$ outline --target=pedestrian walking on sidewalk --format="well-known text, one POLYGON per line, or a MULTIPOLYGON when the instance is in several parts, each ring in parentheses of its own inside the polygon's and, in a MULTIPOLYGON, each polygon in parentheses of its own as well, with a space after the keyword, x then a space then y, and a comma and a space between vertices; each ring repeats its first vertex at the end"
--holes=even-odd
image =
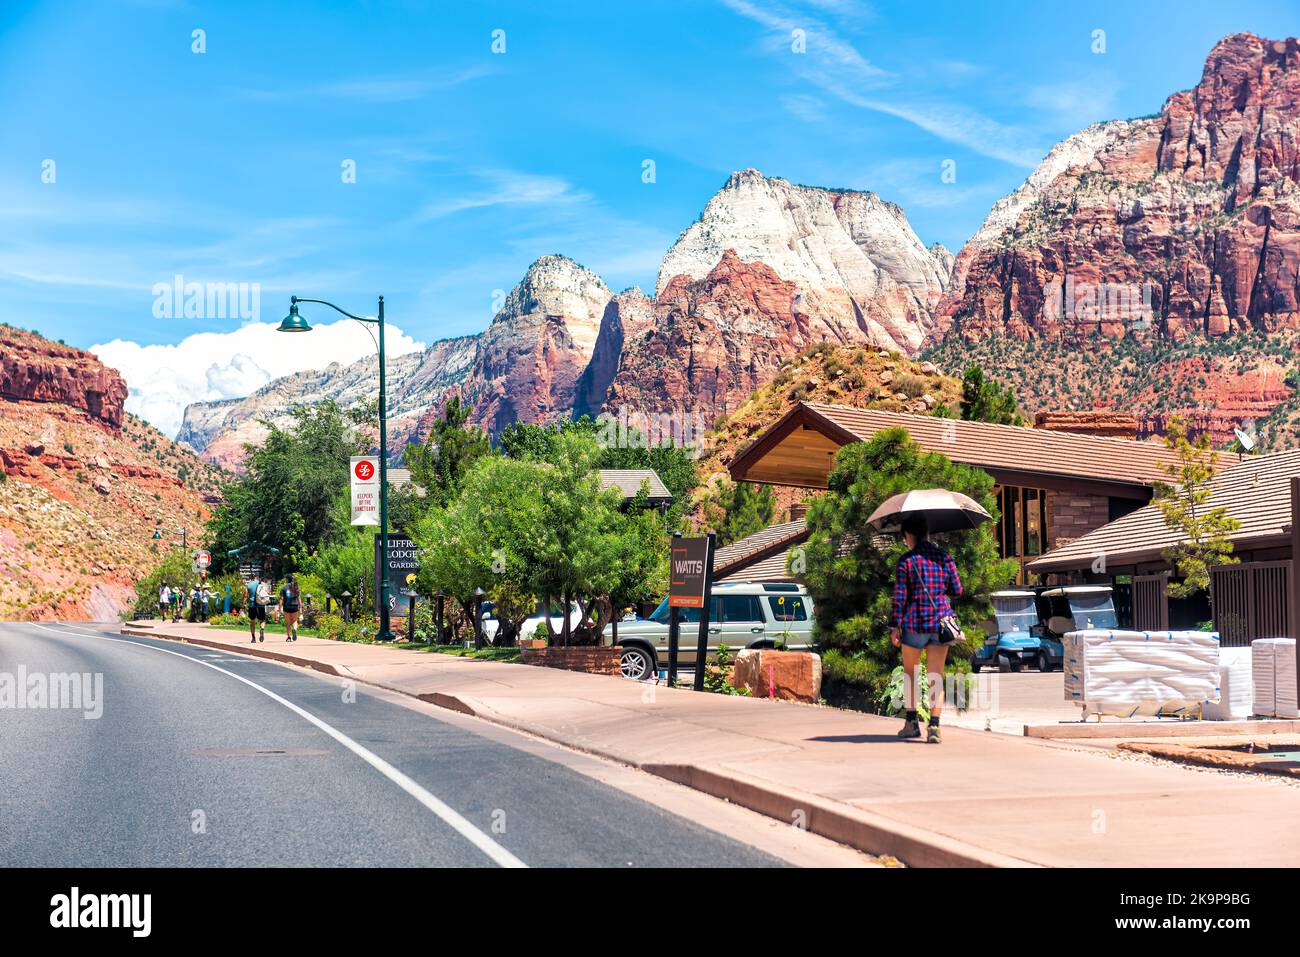
POLYGON ((176 588, 171 590, 170 599, 172 618, 173 623, 179 621, 184 592, 184 586, 179 584, 176 588))
POLYGON ((165 620, 170 604, 170 588, 165 582, 160 588, 158 597, 159 615, 159 620, 165 620))
POLYGON ((280 593, 280 600, 283 611, 286 633, 286 641, 297 641, 297 625, 301 609, 299 587, 295 575, 291 574, 280 593))
POLYGON ((962 586, 955 563, 949 554, 928 540, 928 524, 923 514, 912 514, 903 521, 902 530, 909 549, 898 562, 889 626, 893 645, 901 648, 905 675, 905 723, 898 736, 905 739, 920 737, 917 703, 918 686, 929 688, 928 676, 937 675, 936 692, 931 702, 927 743, 940 743, 940 715, 943 699, 943 677, 949 643, 953 640, 943 621, 954 616, 949 596, 960 597, 962 586), (926 666, 925 682, 919 682, 916 671, 923 655, 926 666))
POLYGON ((253 576, 245 583, 246 593, 246 605, 250 628, 250 641, 255 643, 259 640, 258 633, 259 624, 261 629, 261 640, 264 641, 266 611, 264 602, 259 602, 259 592, 265 590, 265 586, 258 576, 253 576))

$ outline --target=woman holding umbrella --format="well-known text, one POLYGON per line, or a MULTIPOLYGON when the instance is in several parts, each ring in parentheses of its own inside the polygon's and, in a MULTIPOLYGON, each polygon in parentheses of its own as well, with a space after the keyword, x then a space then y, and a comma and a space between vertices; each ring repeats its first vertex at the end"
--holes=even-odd
POLYGON ((962 636, 949 598, 961 597, 963 589, 953 557, 929 540, 930 530, 946 531, 973 527, 991 516, 970 497, 940 489, 915 491, 892 497, 875 510, 869 521, 878 527, 901 526, 908 550, 898 561, 889 625, 892 644, 901 648, 905 675, 905 724, 898 737, 906 739, 921 737, 917 709, 917 669, 923 654, 926 662, 926 676, 938 675, 940 680, 935 699, 931 704, 927 743, 941 743, 940 716, 943 698, 942 681, 949 644, 962 636))

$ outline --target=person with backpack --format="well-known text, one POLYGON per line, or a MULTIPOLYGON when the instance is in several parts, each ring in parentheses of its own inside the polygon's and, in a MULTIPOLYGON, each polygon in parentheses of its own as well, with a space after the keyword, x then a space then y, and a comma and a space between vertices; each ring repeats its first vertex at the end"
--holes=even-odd
POLYGON ((254 575, 245 583, 246 593, 246 604, 250 627, 250 641, 254 643, 260 640, 264 642, 266 613, 265 602, 259 602, 259 592, 268 591, 258 575, 254 575), (260 625, 261 635, 259 640, 258 631, 260 625))
POLYGON ((291 574, 280 592, 280 601, 283 612, 286 632, 286 641, 297 641, 297 625, 301 611, 301 604, 298 584, 295 575, 291 574))
POLYGON ((921 737, 917 707, 917 669, 923 654, 926 661, 927 689, 929 676, 938 675, 937 693, 931 703, 927 743, 940 744, 940 714, 943 698, 943 676, 949 644, 959 635, 949 597, 961 597, 962 586, 955 563, 946 551, 929 541, 928 524, 923 514, 908 515, 901 525, 909 549, 898 561, 889 627, 892 645, 901 648, 905 675, 905 723, 898 736, 905 739, 921 737))

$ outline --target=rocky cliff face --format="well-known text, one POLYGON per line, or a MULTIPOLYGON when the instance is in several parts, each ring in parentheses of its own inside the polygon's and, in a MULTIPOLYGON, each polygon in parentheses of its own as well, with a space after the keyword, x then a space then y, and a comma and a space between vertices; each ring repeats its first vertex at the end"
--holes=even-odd
POLYGON ((982 227, 958 254, 931 353, 955 359, 958 352, 1002 372, 1031 411, 1120 407, 1138 417, 1139 433, 1160 429, 1175 414, 1200 423, 1219 440, 1228 440, 1239 421, 1263 419, 1291 395, 1278 354, 1300 322, 1300 41, 1235 34, 1213 47, 1196 88, 1170 96, 1157 116, 1091 126, 1059 144, 1018 190, 995 205, 982 227), (1146 379, 1131 379, 1138 366, 1146 379), (1058 377, 1069 366, 1072 379, 1058 377))
POLYGON ((0 504, 0 620, 112 620, 130 603, 136 578, 157 558, 157 550, 179 541, 182 527, 195 532, 205 520, 217 488, 216 471, 154 429, 122 412, 127 390, 120 377, 90 354, 0 325, 0 504), (156 528, 163 538, 151 538, 156 528))
POLYGON ((545 256, 533 263, 479 340, 461 392, 473 409, 473 420, 494 433, 514 421, 541 422, 568 417, 574 409, 579 379, 593 356, 603 317, 612 295, 601 278, 565 256, 545 256))
MULTIPOLYGON (((283 426, 289 422, 288 411, 295 405, 332 400, 345 407, 376 399, 378 387, 378 357, 372 356, 347 365, 338 364, 277 379, 247 398, 190 404, 186 409, 177 439, 199 452, 205 459, 228 468, 238 468, 245 456, 244 444, 260 442, 267 432, 261 421, 267 419, 283 426)), ((388 360, 387 375, 390 443, 397 449, 413 434, 421 416, 465 376, 474 353, 475 337, 465 337, 436 341, 423 352, 409 354, 388 360)))
POLYGON ((574 411, 575 416, 588 415, 594 418, 603 410, 610 388, 619 372, 620 365, 626 352, 637 349, 648 336, 652 335, 659 321, 654 301, 645 296, 639 288, 632 288, 614 296, 605 308, 592 356, 578 383, 574 411))
POLYGON ((912 353, 921 345, 925 328, 946 287, 949 275, 911 229, 902 210, 872 193, 798 186, 751 169, 737 172, 709 202, 699 220, 685 231, 665 257, 656 286, 661 297, 675 277, 704 280, 730 248, 741 261, 766 263, 781 279, 794 283, 800 295, 800 312, 837 342, 863 341, 912 353))
POLYGON ((1143 324, 1175 339, 1193 335, 1214 336, 1300 325, 1298 270, 1300 262, 1300 42, 1238 34, 1225 38, 1211 51, 1196 89, 1171 95, 1157 117, 1100 124, 1061 142, 1021 188, 998 204, 958 258, 953 284, 942 309, 963 336, 1083 335, 1098 330, 1113 338, 1143 324), (1125 286, 1135 291, 1136 304, 1120 302, 1125 286), (1060 300, 1072 280, 1075 296, 1060 300))
POLYGON ((799 290, 795 283, 782 279, 768 264, 743 262, 730 248, 708 274, 697 281, 679 273, 662 291, 654 303, 654 320, 641 338, 625 342, 618 369, 609 386, 605 406, 610 411, 628 410, 654 416, 700 411, 708 427, 716 416, 735 410, 756 388, 774 377, 783 360, 799 352, 819 337, 820 325, 799 310, 799 290))
MULTIPOLYGON (((473 408, 473 421, 494 434, 513 421, 540 422, 626 408, 636 413, 695 412, 706 426, 774 375, 781 361, 815 342, 859 343, 912 352, 932 323, 952 266, 952 255, 939 244, 927 249, 914 234, 901 210, 871 193, 803 187, 749 170, 735 173, 709 203, 699 221, 683 232, 663 261, 654 299, 633 288, 615 296, 598 276, 563 256, 544 256, 531 265, 485 332, 451 349, 436 343, 412 368, 389 369, 398 416, 411 426, 393 430, 394 451, 410 437, 425 437, 453 389, 473 408)), ((244 443, 262 437, 258 419, 283 414, 292 404, 330 398, 346 403, 376 394, 372 361, 279 379, 246 400, 191 405, 179 437, 213 460, 236 466, 244 443)))
POLYGON ((87 416, 113 429, 122 428, 127 389, 125 382, 116 371, 104 366, 89 354, 7 325, 0 325, 0 398, 18 401, 53 403, 84 412, 87 416))

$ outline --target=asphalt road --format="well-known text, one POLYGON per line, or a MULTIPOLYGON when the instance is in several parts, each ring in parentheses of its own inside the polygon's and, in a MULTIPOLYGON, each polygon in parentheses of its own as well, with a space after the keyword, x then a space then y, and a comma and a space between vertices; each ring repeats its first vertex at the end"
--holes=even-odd
POLYGON ((5 796, 0 821, 0 866, 656 866, 776 866, 781 860, 543 757, 374 695, 361 685, 347 701, 343 682, 271 663, 178 643, 121 637, 108 627, 0 623, 0 682, 25 668, 27 675, 102 674, 102 716, 88 719, 82 709, 0 707, 0 778, 5 796))

